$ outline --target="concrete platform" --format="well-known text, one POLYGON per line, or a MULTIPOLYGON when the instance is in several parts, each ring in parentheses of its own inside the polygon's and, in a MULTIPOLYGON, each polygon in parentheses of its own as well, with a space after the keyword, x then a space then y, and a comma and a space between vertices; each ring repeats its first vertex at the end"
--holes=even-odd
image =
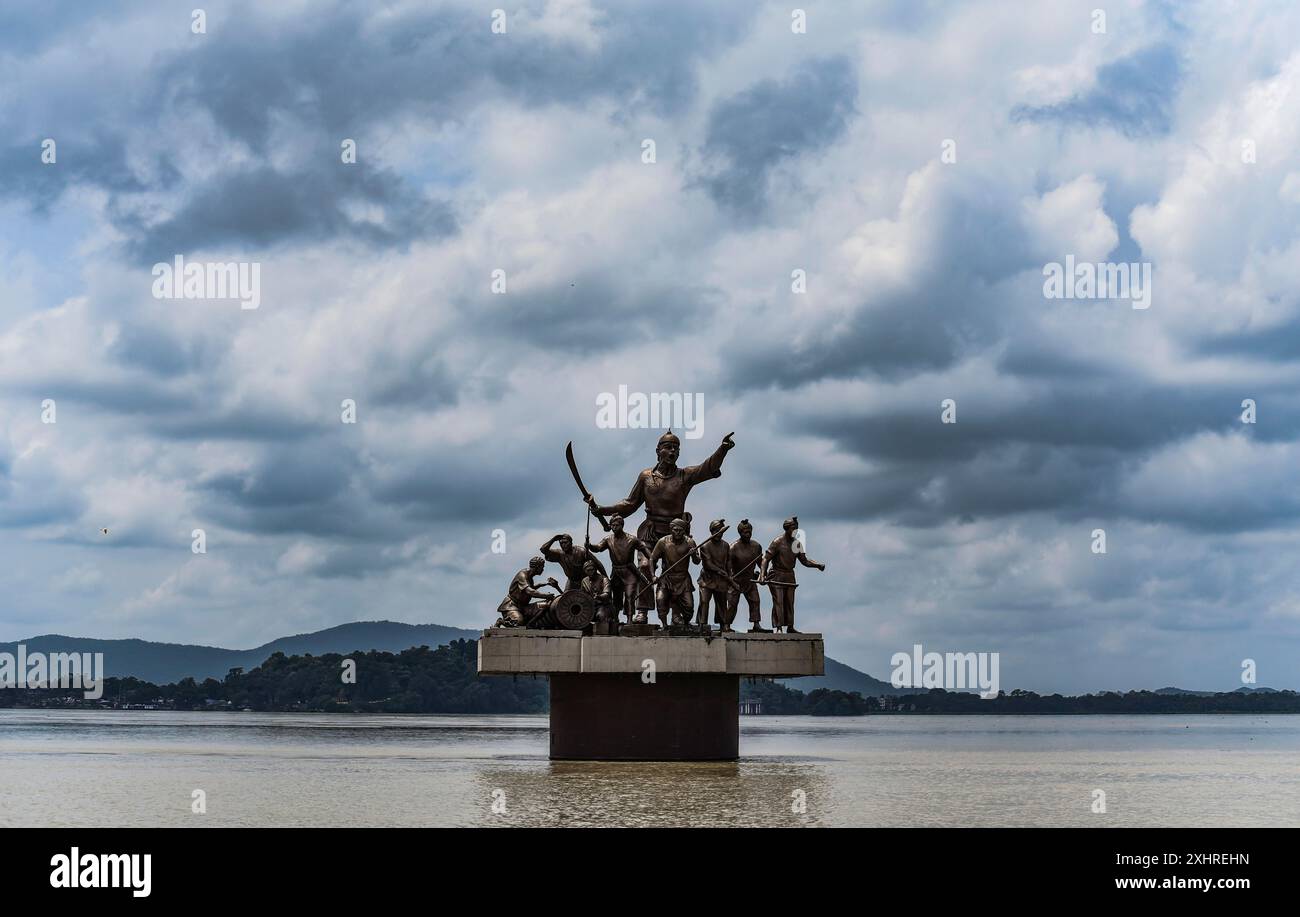
POLYGON ((650 659, 659 674, 709 674, 780 678, 824 675, 824 643, 821 634, 755 634, 737 633, 711 636, 665 637, 583 636, 580 632, 494 628, 484 631, 478 643, 478 672, 483 675, 587 673, 596 674, 631 673, 641 675, 650 659))
POLYGON ((581 643, 584 638, 580 631, 554 631, 494 628, 484 631, 478 642, 478 671, 480 675, 576 673, 581 672, 581 643))
POLYGON ((614 760, 735 760, 739 751, 739 681, 741 677, 795 677, 824 675, 824 646, 821 634, 716 634, 712 636, 583 636, 580 632, 492 628, 478 640, 478 670, 481 675, 548 675, 551 689, 550 752, 551 759, 614 760))

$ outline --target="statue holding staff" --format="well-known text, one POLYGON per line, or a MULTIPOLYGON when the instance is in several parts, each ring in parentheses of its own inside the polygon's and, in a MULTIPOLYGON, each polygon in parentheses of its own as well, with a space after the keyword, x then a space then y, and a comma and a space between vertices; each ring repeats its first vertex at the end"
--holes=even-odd
POLYGON ((737 528, 739 538, 731 544, 729 551, 729 566, 735 585, 728 595, 728 629, 735 618, 738 610, 740 598, 744 596, 748 609, 751 633, 771 633, 761 626, 760 593, 755 580, 756 573, 754 566, 762 560, 763 550, 760 544, 752 539, 753 525, 746 519, 742 519, 737 528))
POLYGON ((722 537, 727 528, 725 520, 719 519, 709 523, 710 536, 699 548, 702 569, 699 578, 699 605, 697 623, 702 633, 708 633, 710 628, 708 617, 710 599, 713 603, 715 619, 724 633, 730 630, 730 620, 727 616, 727 596, 734 584, 730 571, 730 548, 722 537))
POLYGON ((673 625, 689 626, 694 610, 694 588, 689 571, 689 563, 701 564, 701 560, 695 542, 686 535, 686 523, 679 518, 670 522, 670 533, 657 542, 651 556, 651 569, 659 562, 663 563, 663 571, 655 581, 657 608, 661 626, 668 627, 670 609, 673 625))

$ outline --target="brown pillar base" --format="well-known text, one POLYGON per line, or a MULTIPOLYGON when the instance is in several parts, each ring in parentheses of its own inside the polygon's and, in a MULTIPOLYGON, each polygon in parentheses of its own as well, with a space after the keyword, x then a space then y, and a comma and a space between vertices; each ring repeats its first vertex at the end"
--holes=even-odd
POLYGON ((643 683, 640 674, 591 674, 551 674, 550 679, 550 758, 558 760, 734 760, 738 758, 739 712, 739 676, 719 674, 659 674, 654 684, 643 683))

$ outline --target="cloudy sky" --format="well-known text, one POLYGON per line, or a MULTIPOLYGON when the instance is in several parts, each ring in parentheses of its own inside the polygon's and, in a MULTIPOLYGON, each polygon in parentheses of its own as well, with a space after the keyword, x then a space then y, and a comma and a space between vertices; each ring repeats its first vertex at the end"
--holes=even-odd
POLYGON ((599 428, 596 398, 619 390, 702 394, 703 436, 684 441, 683 461, 696 463, 736 430, 723 475, 690 498, 697 519, 750 517, 764 543, 796 512, 825 574, 801 570, 800 627, 826 633, 828 654, 883 678, 899 649, 1000 652, 1002 687, 1067 692, 1166 686, 1232 690, 1253 658, 1261 685, 1300 688, 1300 299, 1300 8, 1289 2, 1219 3, 804 3, 806 32, 793 30, 791 4, 539 1, 504 6, 504 34, 492 30, 497 3, 205 3, 205 31, 196 32, 189 3, 68 2, 0 11, 0 641, 52 632, 238 646, 360 619, 488 626, 510 577, 551 533, 582 530, 586 517, 562 455, 571 438, 587 483, 603 503, 618 500, 652 459, 657 430, 599 428), (1043 266, 1066 260, 1152 264, 1151 308, 1116 299, 1045 299, 1043 266), (153 264, 190 261, 260 263, 261 308, 226 299, 155 299, 153 264), (357 424, 341 423, 342 400, 355 400, 357 424), (1242 400, 1256 401, 1257 423, 1242 423, 1242 400), (940 422, 943 400, 956 402, 956 424, 940 422), (207 554, 191 552, 195 528, 206 532, 207 554))

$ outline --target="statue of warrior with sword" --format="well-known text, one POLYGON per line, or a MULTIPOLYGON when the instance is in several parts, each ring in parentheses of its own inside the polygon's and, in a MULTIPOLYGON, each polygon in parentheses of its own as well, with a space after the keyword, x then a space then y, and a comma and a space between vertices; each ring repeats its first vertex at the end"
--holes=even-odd
MULTIPOLYGON (((735 444, 729 432, 718 447, 702 464, 681 468, 677 465, 681 444, 679 438, 670 431, 659 438, 656 450, 657 464, 640 472, 625 500, 606 506, 600 505, 584 485, 575 463, 571 441, 566 450, 566 457, 572 474, 584 500, 605 531, 610 531, 609 516, 614 513, 626 518, 645 505, 646 515, 637 530, 636 538, 648 547, 653 547, 664 537, 671 534, 671 524, 674 519, 690 520, 685 508, 687 497, 693 487, 702 482, 720 477, 723 461, 735 444)), ((644 611, 657 606, 651 590, 643 585, 637 596, 637 617, 644 620, 644 611)))

